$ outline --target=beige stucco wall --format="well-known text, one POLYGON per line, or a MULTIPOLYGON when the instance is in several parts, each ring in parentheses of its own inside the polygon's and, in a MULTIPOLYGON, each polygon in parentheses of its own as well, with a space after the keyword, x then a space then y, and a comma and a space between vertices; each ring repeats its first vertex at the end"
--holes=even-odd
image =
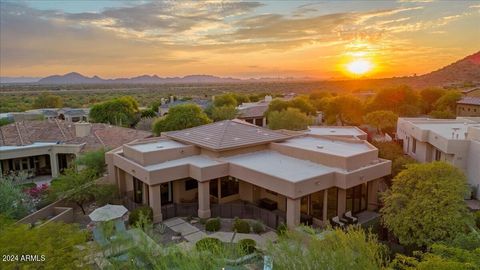
POLYGON ((461 104, 457 104, 457 116, 466 116, 479 117, 480 115, 480 105, 461 104))

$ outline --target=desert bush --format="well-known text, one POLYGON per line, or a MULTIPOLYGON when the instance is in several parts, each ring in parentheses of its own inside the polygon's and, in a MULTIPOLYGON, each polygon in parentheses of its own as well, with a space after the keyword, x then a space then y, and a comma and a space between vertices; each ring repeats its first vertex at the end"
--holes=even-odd
POLYGON ((220 230, 221 224, 220 219, 218 218, 211 218, 210 220, 209 218, 205 224, 205 227, 206 231, 213 232, 220 230))
POLYGON ((240 219, 236 218, 234 221, 233 228, 237 233, 250 233, 250 224, 245 220, 240 219))
POLYGON ((286 224, 284 223, 280 223, 277 227, 277 233, 280 235, 284 235, 288 230, 288 228, 286 224))
POLYGON ((218 253, 221 249, 222 248, 222 244, 220 240, 216 238, 207 237, 198 241, 195 245, 195 246, 198 251, 209 251, 213 253, 218 253))
POLYGON ((240 249, 247 254, 250 254, 254 252, 255 250, 256 244, 255 240, 249 239, 243 239, 238 242, 238 244, 240 249))
POLYGON ((129 224, 132 225, 136 224, 139 219, 140 215, 140 213, 143 213, 150 221, 151 223, 153 220, 153 210, 151 207, 147 206, 143 206, 131 211, 131 212, 129 216, 129 224))
POLYGON ((256 232, 254 233, 259 234, 265 232, 265 228, 264 224, 260 221, 254 221, 251 225, 253 232, 256 232))

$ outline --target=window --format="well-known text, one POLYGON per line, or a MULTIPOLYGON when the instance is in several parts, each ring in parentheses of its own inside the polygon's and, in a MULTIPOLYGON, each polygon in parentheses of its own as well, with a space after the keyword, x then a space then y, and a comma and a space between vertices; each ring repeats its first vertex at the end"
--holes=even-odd
POLYGON ((441 151, 437 149, 435 149, 435 159, 436 161, 440 161, 441 159, 441 151))
POLYGON ((329 219, 335 216, 337 216, 338 210, 337 212, 338 195, 338 191, 337 187, 333 187, 329 189, 328 188, 327 203, 327 218, 329 218, 329 219))
POLYGON ((213 179, 215 180, 211 180, 209 186, 210 192, 210 196, 212 196, 216 198, 218 198, 218 179, 213 179))
POLYGON ((311 215, 316 218, 322 220, 323 218, 323 213, 324 191, 322 190, 323 191, 316 192, 310 195, 310 203, 311 201, 310 215, 311 215))
POLYGON ((134 177, 133 176, 134 194, 134 202, 137 203, 142 203, 143 201, 143 182, 138 179, 134 177))
POLYGON ((223 177, 225 178, 221 178, 221 197, 223 198, 229 196, 234 195, 239 193, 239 184, 238 179, 231 177, 223 177))
POLYGON ((160 186, 161 205, 164 205, 169 204, 173 202, 173 187, 172 182, 168 182, 166 183, 162 183, 160 186))
POLYGON ((198 188, 198 184, 197 180, 191 178, 187 178, 189 179, 185 180, 185 189, 186 191, 194 189, 197 189, 198 188))
POLYGON ((416 139, 414 138, 412 138, 412 151, 411 149, 412 153, 416 153, 416 139))
POLYGON ((367 203, 366 205, 367 195, 367 184, 361 184, 346 190, 346 211, 352 211, 353 213, 357 213, 366 209, 367 203))

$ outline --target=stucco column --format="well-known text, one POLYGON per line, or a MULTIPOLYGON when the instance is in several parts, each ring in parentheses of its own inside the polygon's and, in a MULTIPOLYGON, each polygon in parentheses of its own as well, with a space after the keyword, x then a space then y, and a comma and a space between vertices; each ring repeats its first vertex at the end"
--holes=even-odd
POLYGON ((345 213, 346 209, 346 190, 344 189, 338 188, 338 192, 337 205, 338 205, 337 210, 337 215, 340 217, 345 213))
POLYGON ((301 202, 300 198, 296 199, 292 199, 287 197, 286 208, 286 219, 287 225, 289 228, 293 228, 299 225, 300 223, 301 202))
POLYGON ((52 177, 57 177, 59 173, 58 163, 58 159, 56 154, 55 153, 51 153, 49 154, 50 158, 50 162, 51 170, 52 177))
POLYGON ((125 172, 119 168, 117 167, 115 167, 115 171, 116 171, 115 175, 117 178, 117 186, 119 191, 119 195, 123 197, 126 193, 126 183, 125 172))
POLYGON ((323 214, 322 219, 323 217, 323 222, 327 222, 328 216, 327 214, 328 210, 328 189, 326 189, 324 190, 323 201, 323 214))
POLYGON ((367 185, 367 193, 368 197, 367 202, 368 200, 367 210, 368 210, 372 211, 377 210, 378 206, 378 200, 377 202, 379 179, 377 179, 370 181, 367 185))
POLYGON ((263 117, 262 120, 262 127, 266 127, 267 125, 266 121, 266 117, 263 117))
POLYGON ((160 185, 156 185, 154 186, 149 186, 148 190, 149 196, 149 205, 153 210, 153 222, 156 223, 161 222, 162 220, 161 204, 161 200, 160 185))
POLYGON ((203 218, 210 218, 211 216, 210 204, 209 185, 210 181, 205 181, 203 182, 198 182, 198 217, 203 218))

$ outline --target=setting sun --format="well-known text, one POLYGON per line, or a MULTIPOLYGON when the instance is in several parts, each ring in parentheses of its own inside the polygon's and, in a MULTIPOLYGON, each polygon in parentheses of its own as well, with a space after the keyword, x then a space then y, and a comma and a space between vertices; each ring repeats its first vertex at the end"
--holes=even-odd
POLYGON ((358 75, 362 75, 372 70, 373 66, 373 65, 370 61, 362 59, 358 59, 360 60, 355 60, 347 64, 347 70, 352 73, 358 75))

